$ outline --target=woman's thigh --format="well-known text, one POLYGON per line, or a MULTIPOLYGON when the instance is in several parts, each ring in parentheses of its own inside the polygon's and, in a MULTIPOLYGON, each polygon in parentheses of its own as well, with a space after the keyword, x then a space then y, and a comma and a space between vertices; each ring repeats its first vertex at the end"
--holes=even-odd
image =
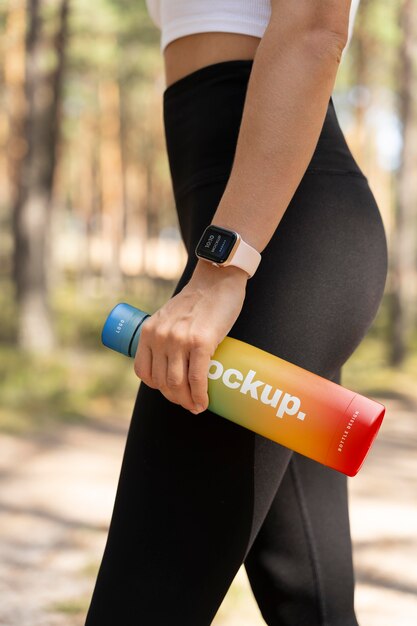
MULTIPOLYGON (((237 571, 246 558, 275 498, 292 454, 290 450, 207 410, 197 416, 170 402, 160 392, 140 383, 126 444, 108 536, 87 620, 87 626, 121 623, 126 624, 204 626, 211 623, 237 571)), ((258 271, 249 281, 243 309, 229 335, 257 346, 326 378, 332 378, 360 342, 372 322, 380 301, 385 283, 386 241, 380 216, 364 177, 306 174, 263 255, 258 271)), ((214 181, 196 187, 182 200, 181 216, 191 250, 216 209, 227 181, 214 181)), ((178 292, 190 278, 196 259, 191 255, 174 293, 178 292)))
POLYGON ((354 578, 348 506, 347 477, 306 457, 293 453, 290 463, 264 522, 245 561, 245 566, 252 589, 266 623, 271 626, 358 626, 354 608, 354 578))
MULTIPOLYGON (((358 626, 354 608, 354 576, 348 505, 348 480, 346 476, 297 453, 293 453, 286 471, 265 519, 245 560, 245 567, 255 597, 266 623, 272 626, 302 626, 358 626)), ((341 385, 341 371, 331 379, 341 385)))

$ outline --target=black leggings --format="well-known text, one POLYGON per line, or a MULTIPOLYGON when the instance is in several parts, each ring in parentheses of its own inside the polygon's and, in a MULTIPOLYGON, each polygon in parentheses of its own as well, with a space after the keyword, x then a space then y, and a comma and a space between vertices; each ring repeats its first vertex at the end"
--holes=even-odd
MULTIPOLYGON (((90 626, 209 626, 242 562, 245 566, 251 586, 266 623, 275 626, 357 626, 353 603, 354 587, 346 476, 311 460, 207 410, 196 416, 141 382, 130 424, 107 541, 85 625, 90 626)), ((348 149, 330 100, 325 122, 313 158, 291 202, 266 248, 256 274, 248 281, 244 306, 229 335, 258 347, 340 384, 341 368, 360 343, 374 319, 384 291, 387 268, 387 247, 382 218, 366 179, 348 149)), ((167 149, 180 228, 190 258, 173 293, 178 293, 189 279, 196 264, 194 248, 205 227, 211 222, 230 174, 252 60, 235 60, 215 63, 196 70, 169 86, 164 93, 164 118, 167 149)))

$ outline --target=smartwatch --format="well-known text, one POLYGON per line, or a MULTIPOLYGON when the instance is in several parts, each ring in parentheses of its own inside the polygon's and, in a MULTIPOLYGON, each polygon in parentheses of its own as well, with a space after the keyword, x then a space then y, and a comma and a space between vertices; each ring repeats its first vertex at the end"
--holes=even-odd
POLYGON ((237 232, 211 224, 206 228, 195 249, 195 253, 198 258, 209 262, 218 267, 225 267, 231 265, 239 267, 248 273, 249 278, 253 276, 261 260, 261 255, 257 250, 244 241, 237 232))

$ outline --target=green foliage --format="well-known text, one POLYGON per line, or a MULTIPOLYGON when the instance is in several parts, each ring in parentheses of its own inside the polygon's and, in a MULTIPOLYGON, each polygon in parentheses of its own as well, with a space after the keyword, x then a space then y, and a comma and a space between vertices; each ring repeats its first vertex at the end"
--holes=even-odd
POLYGON ((162 67, 158 49, 159 33, 150 19, 143 0, 117 2, 109 0, 98 0, 93 3, 82 0, 73 0, 70 25, 71 37, 69 53, 69 69, 85 78, 87 74, 91 77, 116 77, 124 82, 153 77, 156 67, 162 67))
POLYGON ((107 315, 117 302, 124 301, 153 313, 169 296, 173 287, 169 281, 161 285, 149 280, 137 288, 141 295, 112 294, 111 298, 82 298, 77 287, 66 284, 54 292, 52 308, 59 345, 55 353, 48 355, 37 355, 16 349, 15 344, 16 331, 13 300, 10 296, 12 289, 10 283, 3 281, 0 291, 0 430, 12 433, 34 432, 45 429, 57 422, 80 422, 92 419, 127 419, 130 415, 136 393, 140 382, 133 369, 133 360, 108 349, 101 342, 101 331, 107 315))
POLYGON ((400 3, 389 0, 362 0, 359 6, 355 23, 355 27, 350 49, 346 59, 345 67, 341 69, 350 85, 354 85, 358 74, 361 73, 366 82, 367 88, 378 88, 385 87, 396 90, 396 65, 398 57, 398 49, 401 39, 401 31, 398 21, 400 3))
POLYGON ((366 16, 360 7, 358 14, 358 20, 365 19, 365 24, 368 35, 371 40, 379 42, 384 47, 390 46, 394 47, 398 46, 401 36, 401 31, 399 27, 398 16, 400 6, 400 2, 392 2, 392 0, 376 0, 368 1, 366 8, 366 16))
POLYGON ((133 360, 109 351, 103 346, 101 350, 89 351, 60 349, 58 353, 48 357, 29 355, 4 346, 0 350, 0 393, 2 400, 0 411, 0 430, 16 433, 33 432, 44 429, 56 422, 77 422, 98 418, 119 419, 121 415, 127 417, 140 381, 133 372, 133 360))
POLYGON ((86 615, 90 603, 90 599, 87 595, 86 597, 64 600, 55 602, 49 605, 48 610, 51 612, 64 614, 68 616, 86 615))

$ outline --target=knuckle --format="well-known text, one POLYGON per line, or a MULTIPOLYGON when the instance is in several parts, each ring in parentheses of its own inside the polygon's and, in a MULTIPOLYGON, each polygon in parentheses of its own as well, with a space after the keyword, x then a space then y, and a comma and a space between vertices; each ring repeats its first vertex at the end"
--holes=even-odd
POLYGON ((189 382, 194 385, 199 385, 199 384, 203 385, 204 379, 201 373, 199 372, 194 371, 190 371, 188 378, 189 382))
POLYGON ((166 341, 168 337, 168 333, 164 327, 160 326, 158 326, 154 331, 154 336, 156 341, 161 343, 166 341))
POLYGON ((167 387, 176 389, 182 386, 182 380, 180 377, 173 375, 167 375, 167 387))
POLYGON ((152 378, 146 375, 142 375, 144 376, 139 376, 140 381, 146 384, 146 385, 150 387, 155 388, 155 386, 152 380, 152 378))
POLYGON ((163 382, 159 376, 155 374, 153 374, 152 377, 152 384, 157 388, 162 389, 164 386, 163 382))
POLYGON ((205 331, 199 331, 201 332, 191 334, 189 338, 189 343, 191 348, 198 349, 208 347, 211 342, 210 336, 205 331))
POLYGON ((186 334, 182 331, 181 330, 174 327, 169 331, 167 339, 172 342, 174 343, 185 344, 187 340, 186 334))

